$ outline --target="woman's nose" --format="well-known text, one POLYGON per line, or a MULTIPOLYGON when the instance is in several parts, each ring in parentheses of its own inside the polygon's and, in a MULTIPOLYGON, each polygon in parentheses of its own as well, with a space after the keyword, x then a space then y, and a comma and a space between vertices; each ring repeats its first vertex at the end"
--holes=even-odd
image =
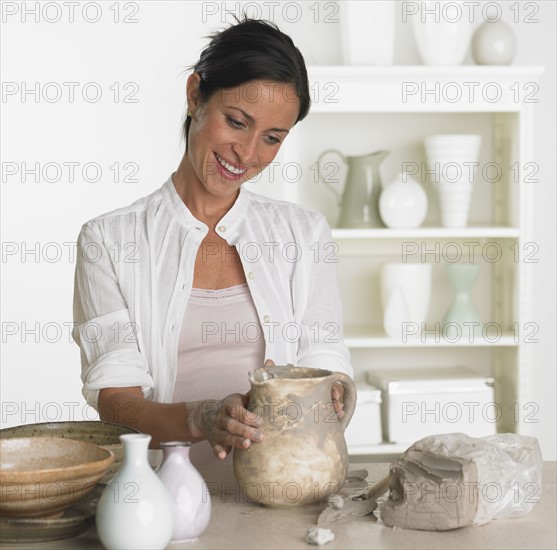
POLYGON ((257 165, 257 151, 259 142, 258 137, 255 133, 250 133, 236 143, 232 148, 237 155, 241 164, 244 166, 248 165, 251 167, 257 165))

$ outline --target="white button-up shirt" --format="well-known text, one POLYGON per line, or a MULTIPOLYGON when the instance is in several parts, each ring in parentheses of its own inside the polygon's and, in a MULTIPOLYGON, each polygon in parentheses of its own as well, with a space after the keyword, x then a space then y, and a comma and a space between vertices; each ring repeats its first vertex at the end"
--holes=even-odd
MULTIPOLYGON (((72 334, 81 351, 83 394, 90 405, 97 408, 98 391, 103 388, 140 386, 146 398, 161 402, 171 402, 176 375, 178 340, 193 280, 195 258, 209 227, 194 217, 176 192, 171 175, 161 188, 128 206, 102 215, 84 224, 78 238, 74 296, 74 328, 72 334)), ((341 303, 336 270, 336 245, 323 215, 292 203, 270 199, 242 188, 232 207, 216 225, 217 231, 227 243, 237 248, 263 331, 265 342, 265 357, 278 365, 291 364, 337 371, 353 376, 349 352, 343 340, 341 303)), ((208 246, 202 253, 215 253, 208 246)))

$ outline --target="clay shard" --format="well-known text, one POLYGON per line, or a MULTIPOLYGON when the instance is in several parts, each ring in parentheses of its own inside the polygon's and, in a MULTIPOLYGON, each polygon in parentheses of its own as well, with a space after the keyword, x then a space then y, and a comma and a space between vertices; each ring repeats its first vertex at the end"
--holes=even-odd
POLYGON ((309 544, 318 545, 320 546, 328 543, 334 540, 335 536, 333 532, 329 529, 316 527, 312 527, 307 530, 306 534, 305 539, 309 544))

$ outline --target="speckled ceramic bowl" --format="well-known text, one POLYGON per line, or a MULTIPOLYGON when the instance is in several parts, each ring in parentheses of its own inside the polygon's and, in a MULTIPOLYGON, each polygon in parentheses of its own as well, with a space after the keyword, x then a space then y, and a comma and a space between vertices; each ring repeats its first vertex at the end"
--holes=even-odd
POLYGON ((89 443, 57 437, 29 437, 27 438, 9 438, 0 440, 0 514, 7 517, 57 517, 91 490, 102 477, 113 462, 114 457, 111 451, 89 443))
POLYGON ((111 451, 114 455, 114 462, 98 482, 105 484, 109 482, 119 469, 123 460, 123 447, 119 439, 120 435, 131 433, 140 433, 135 430, 119 424, 97 421, 65 421, 63 422, 51 422, 22 425, 0 430, 0 439, 26 437, 59 437, 86 442, 100 446, 111 451))

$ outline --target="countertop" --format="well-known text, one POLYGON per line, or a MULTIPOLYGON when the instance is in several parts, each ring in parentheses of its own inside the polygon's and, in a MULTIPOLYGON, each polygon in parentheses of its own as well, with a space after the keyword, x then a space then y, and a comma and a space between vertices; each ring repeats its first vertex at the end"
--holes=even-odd
MULTIPOLYGON (((545 462, 544 467, 544 479, 541 499, 530 514, 523 518, 493 521, 485 525, 477 527, 472 526, 451 531, 440 532, 394 529, 384 526, 379 519, 374 519, 370 516, 337 522, 330 525, 336 539, 322 547, 328 549, 358 549, 362 548, 385 549, 553 549, 557 548, 556 519, 557 515, 556 462, 545 462)), ((169 549, 222 549, 226 548, 263 549, 317 548, 306 543, 304 537, 308 528, 314 526, 324 505, 284 509, 271 509, 244 501, 238 491, 234 491, 235 484, 231 468, 220 466, 219 470, 208 468, 201 472, 208 483, 227 484, 228 492, 212 495, 212 516, 209 526, 201 538, 192 543, 169 545, 169 549)), ((88 531, 77 537, 56 541, 39 543, 35 545, 3 544, 3 548, 15 550, 31 548, 73 550, 102 548, 93 525, 88 531)), ((388 474, 388 464, 356 464, 351 465, 351 469, 365 469, 369 471, 368 482, 375 483, 388 474)), ((375 518, 379 518, 379 511, 375 510, 375 518)))

